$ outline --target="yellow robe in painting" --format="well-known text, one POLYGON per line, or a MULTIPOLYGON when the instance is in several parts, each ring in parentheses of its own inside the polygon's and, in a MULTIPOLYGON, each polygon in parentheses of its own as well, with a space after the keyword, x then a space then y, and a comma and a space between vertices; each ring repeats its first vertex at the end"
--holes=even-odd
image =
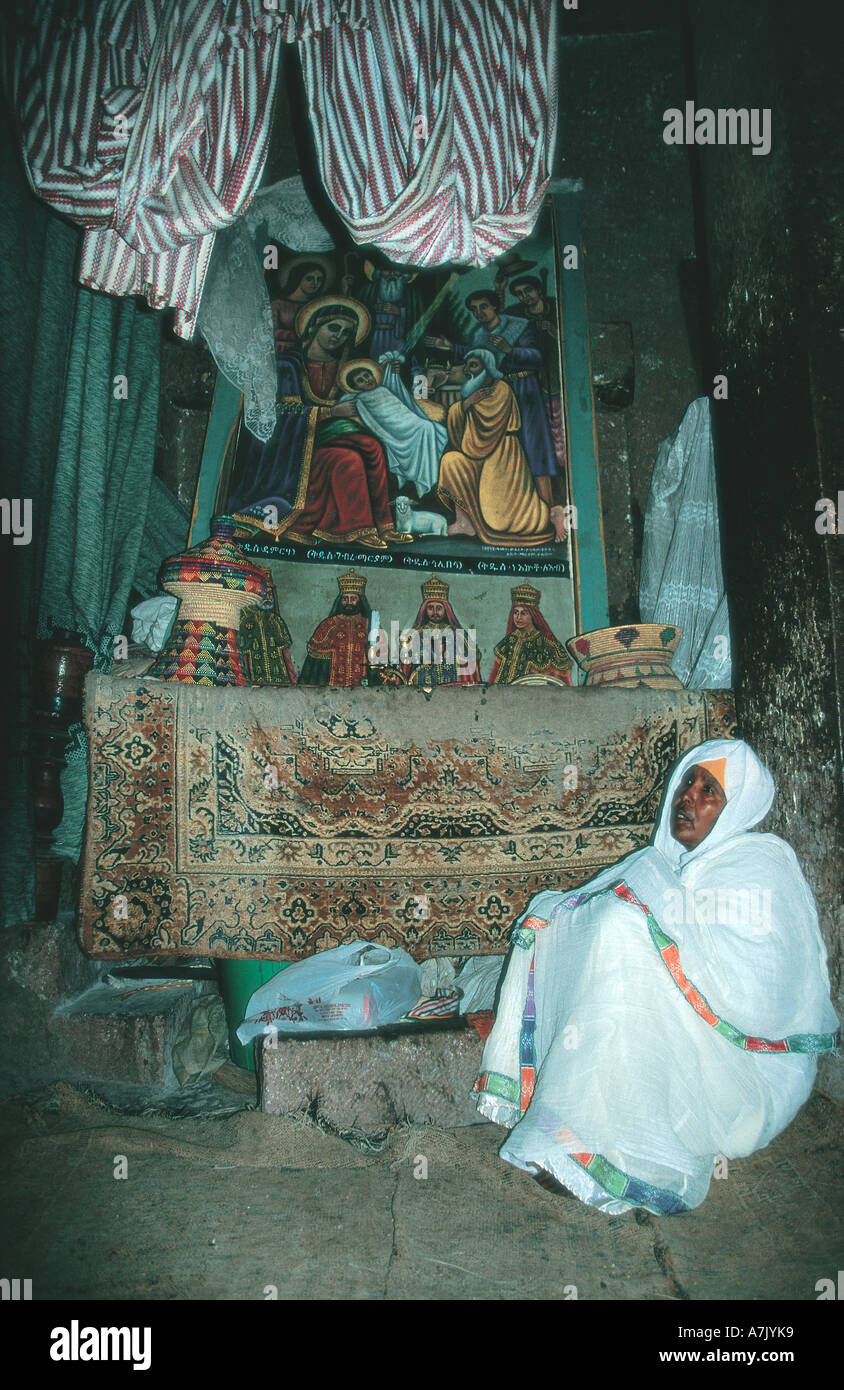
POLYGON ((455 402, 448 411, 447 425, 451 449, 444 454, 441 463, 438 491, 444 501, 461 507, 469 516, 480 540, 488 544, 530 546, 551 543, 555 536, 548 505, 538 494, 518 434, 521 422, 519 408, 512 390, 504 380, 497 380, 486 397, 466 408, 465 401, 455 402))

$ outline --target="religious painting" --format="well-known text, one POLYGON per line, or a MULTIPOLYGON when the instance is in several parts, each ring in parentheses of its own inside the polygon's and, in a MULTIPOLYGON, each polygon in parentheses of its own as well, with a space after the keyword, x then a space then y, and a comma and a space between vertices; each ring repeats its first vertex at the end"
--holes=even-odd
POLYGON ((262 249, 273 320, 277 375, 276 428, 266 443, 250 434, 240 416, 228 439, 215 497, 215 511, 236 517, 239 542, 254 555, 307 563, 345 563, 509 576, 546 575, 572 580, 571 534, 575 520, 567 449, 558 242, 553 199, 548 199, 533 235, 492 265, 419 271, 394 265, 350 244, 331 253, 292 255, 282 245, 262 249))

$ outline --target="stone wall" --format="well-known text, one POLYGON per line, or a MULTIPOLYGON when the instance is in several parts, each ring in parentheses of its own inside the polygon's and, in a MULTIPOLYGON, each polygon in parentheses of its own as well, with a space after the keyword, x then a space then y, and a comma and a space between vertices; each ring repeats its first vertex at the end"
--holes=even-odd
MULTIPOLYGON (((611 623, 638 620, 638 570, 646 502, 658 445, 677 428, 690 401, 702 393, 696 358, 695 236, 690 171, 685 151, 666 146, 662 138, 664 108, 681 103, 684 95, 683 44, 679 24, 643 32, 579 33, 565 22, 560 52, 560 129, 557 154, 557 173, 584 181, 581 215, 590 324, 624 321, 632 326, 635 382, 632 406, 617 412, 598 407, 597 422, 611 623)), ((621 7, 604 6, 604 22, 625 29, 621 7)), ((636 25, 635 6, 627 5, 629 25, 636 25)))
MULTIPOLYGON (((844 537, 818 534, 816 503, 844 486, 841 458, 844 367, 841 325, 844 230, 841 84, 833 66, 840 48, 834 7, 813 6, 809 22, 796 22, 793 7, 777 1, 764 7, 738 7, 726 0, 696 0, 692 7, 697 107, 758 107, 772 110, 772 153, 757 157, 741 146, 700 149, 698 193, 711 293, 710 367, 728 375, 729 399, 717 406, 717 461, 720 481, 725 569, 732 606, 739 729, 773 771, 779 791, 768 826, 792 844, 817 896, 839 1002, 841 998, 841 935, 844 924, 841 662, 844 537)), ((844 1097, 842 1069, 833 1062, 821 1069, 824 1085, 844 1097)))

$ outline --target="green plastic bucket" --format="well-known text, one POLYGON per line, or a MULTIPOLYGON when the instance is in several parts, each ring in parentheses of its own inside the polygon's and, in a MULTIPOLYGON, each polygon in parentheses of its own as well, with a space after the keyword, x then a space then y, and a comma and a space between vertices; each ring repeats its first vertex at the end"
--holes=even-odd
POLYGON ((238 1067, 255 1072, 254 1040, 244 1046, 237 1037, 236 1029, 243 1020, 249 999, 256 990, 290 964, 276 961, 221 961, 217 962, 220 989, 223 1000, 228 1028, 231 1059, 238 1067))

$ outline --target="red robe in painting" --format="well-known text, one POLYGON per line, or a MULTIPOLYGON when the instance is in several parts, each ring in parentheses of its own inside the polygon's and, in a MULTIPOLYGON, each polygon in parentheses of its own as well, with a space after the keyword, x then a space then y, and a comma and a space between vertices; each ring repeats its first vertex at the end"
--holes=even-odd
MULTIPOLYGON (((330 660, 327 683, 332 686, 350 687, 359 685, 369 677, 367 661, 369 618, 360 612, 350 614, 339 612, 323 620, 317 627, 308 643, 308 658, 316 658, 321 663, 330 660)), ((311 684, 312 680, 307 668, 303 668, 300 684, 311 684)))
MULTIPOLYGON (((386 454, 381 443, 367 432, 359 421, 348 419, 341 422, 326 421, 317 425, 304 502, 288 533, 294 539, 314 539, 353 542, 363 534, 394 526, 389 504, 386 454), (324 439, 327 432, 334 433, 335 437, 324 439)), ((337 361, 305 363, 312 393, 326 400, 333 391, 339 366, 337 361)))

